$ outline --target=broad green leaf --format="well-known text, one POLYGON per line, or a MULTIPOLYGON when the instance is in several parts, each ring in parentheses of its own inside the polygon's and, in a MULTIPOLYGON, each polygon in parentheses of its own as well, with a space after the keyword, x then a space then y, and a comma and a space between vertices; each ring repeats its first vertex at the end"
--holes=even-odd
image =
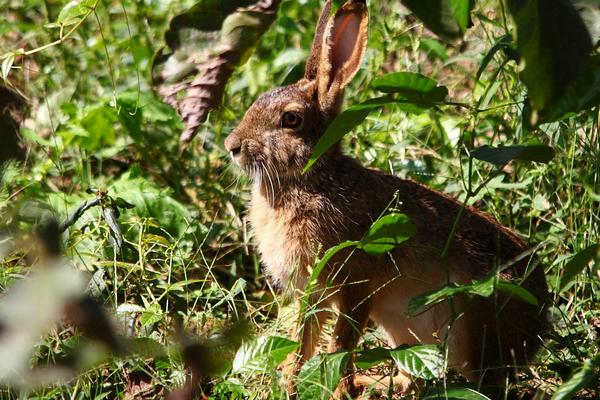
POLYGON ((506 293, 513 295, 527 303, 535 306, 539 306, 539 303, 537 299, 531 292, 519 285, 514 283, 503 281, 498 281, 497 284, 497 289, 506 293))
POLYGON ((195 238, 202 239, 207 232, 205 227, 198 223, 194 223, 195 215, 192 211, 188 210, 184 205, 173 198, 169 189, 165 188, 160 188, 154 183, 139 176, 139 169, 134 165, 109 187, 109 191, 124 198, 130 203, 135 205, 135 209, 131 211, 140 217, 153 218, 159 226, 176 239, 191 239, 195 238))
POLYGON ((397 93, 408 100, 412 100, 416 102, 427 103, 434 103, 443 101, 446 97, 448 92, 445 86, 438 86, 436 81, 420 74, 409 72, 395 72, 383 76, 374 80, 371 86, 375 89, 387 93, 397 93))
POLYGON ((439 289, 424 293, 413 298, 409 301, 408 308, 408 314, 414 316, 419 314, 425 311, 432 306, 459 294, 472 294, 484 297, 488 297, 493 293, 495 277, 494 275, 490 275, 482 279, 471 284, 465 285, 459 285, 454 283, 444 286, 439 289))
POLYGON ((382 105, 391 103, 394 100, 383 98, 371 99, 359 104, 350 107, 336 117, 328 127, 315 146, 312 154, 303 172, 305 172, 328 150, 336 143, 342 139, 344 135, 351 131, 355 127, 364 121, 370 111, 382 105))
POLYGON ((525 63, 525 67, 521 74, 521 78, 527 87, 529 98, 534 109, 541 110, 549 106, 563 94, 571 82, 575 81, 585 68, 592 48, 591 38, 582 20, 570 0, 555 0, 551 1, 539 0, 508 0, 508 7, 515 20, 517 27, 517 47, 525 63))
POLYGON ((56 22, 63 25, 69 25, 77 23, 81 18, 96 6, 96 0, 73 0, 68 3, 63 7, 58 16, 56 22))
POLYGON ((494 147, 488 146, 483 146, 473 150, 471 154, 474 158, 500 166, 505 164, 512 160, 534 161, 535 162, 548 163, 554 156, 555 152, 553 148, 549 146, 536 144, 534 145, 521 145, 494 147))
POLYGON ((462 36, 461 26, 457 20, 455 10, 459 9, 458 0, 453 8, 452 0, 402 0, 402 3, 406 6, 432 31, 439 36, 448 39, 455 39, 462 36))
POLYGON ((444 370, 444 357, 442 352, 436 345, 415 345, 413 346, 401 346, 390 351, 391 356, 401 369, 414 377, 427 380, 436 379, 440 377, 444 370))
POLYGON ((351 356, 351 352, 338 352, 329 354, 321 354, 312 358, 305 363, 297 377, 297 382, 296 386, 300 400, 329 400, 333 394, 345 370, 351 356))
POLYGON ((358 247, 367 253, 373 255, 381 255, 386 253, 407 240, 417 232, 409 217, 401 213, 390 213, 376 220, 361 240, 358 247))
POLYGON ((290 353, 298 347, 298 343, 284 337, 272 336, 262 336, 241 346, 234 357, 232 373, 265 373, 276 368, 286 357, 290 353))
POLYGON ((567 400, 573 398, 579 390, 588 386, 592 381, 600 376, 600 355, 597 355, 593 358, 585 360, 581 368, 572 375, 569 380, 561 385, 552 396, 552 400, 567 400))
POLYGON ((600 252, 600 244, 594 244, 580 251, 570 259, 568 263, 565 265, 563 275, 560 282, 559 292, 561 292, 568 288, 570 283, 590 262, 598 257, 600 252))
POLYGON ((144 327, 150 325, 157 323, 161 321, 163 317, 163 312, 160 305, 156 303, 152 303, 143 311, 140 318, 140 321, 144 327))
POLYGON ((431 388, 426 391, 421 398, 421 400, 490 400, 488 397, 471 388, 466 387, 454 386, 449 386, 445 388, 444 387, 436 388, 431 388))
POLYGON ((466 31, 470 24, 470 11, 473 4, 473 0, 450 0, 451 7, 453 11, 456 21, 462 33, 466 31))
POLYGON ((555 102, 550 105, 540 112, 540 122, 551 122, 600 104, 600 55, 595 54, 591 57, 586 68, 580 76, 568 87, 563 95, 555 102))
POLYGON ((357 367, 361 369, 368 369, 374 366, 386 361, 390 359, 390 350, 380 347, 363 350, 359 352, 354 362, 357 367))

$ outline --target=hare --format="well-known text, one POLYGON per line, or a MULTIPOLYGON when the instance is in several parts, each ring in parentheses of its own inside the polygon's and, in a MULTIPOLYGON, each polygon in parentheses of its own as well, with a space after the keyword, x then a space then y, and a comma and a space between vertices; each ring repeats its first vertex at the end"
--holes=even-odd
POLYGON ((342 152, 339 143, 321 157, 307 173, 302 173, 314 146, 329 124, 340 111, 344 89, 358 70, 366 47, 368 18, 366 1, 349 0, 330 17, 331 0, 327 0, 321 14, 303 78, 296 83, 267 92, 257 99, 225 141, 225 146, 236 164, 253 179, 249 218, 261 258, 267 273, 279 286, 303 289, 319 252, 346 240, 359 240, 397 195, 400 212, 409 216, 416 229, 414 236, 385 256, 376 257, 361 251, 341 252, 331 259, 319 277, 319 288, 309 297, 317 311, 307 317, 298 333, 300 346, 294 372, 315 352, 322 325, 332 308, 338 311, 329 351, 354 350, 363 330, 370 320, 382 327, 392 347, 403 344, 438 343, 448 334, 449 364, 468 379, 501 385, 507 373, 531 360, 540 345, 539 337, 547 326, 544 309, 548 291, 543 270, 536 267, 526 242, 485 213, 469 206, 464 209, 444 258, 442 253, 461 208, 457 201, 422 184, 363 167, 342 152), (417 317, 407 315, 407 303, 415 296, 444 286, 448 281, 466 285, 497 270, 502 280, 519 283, 537 297, 540 308, 499 292, 488 298, 455 297, 452 306, 459 317, 449 326, 452 314, 449 302, 439 303, 417 317))

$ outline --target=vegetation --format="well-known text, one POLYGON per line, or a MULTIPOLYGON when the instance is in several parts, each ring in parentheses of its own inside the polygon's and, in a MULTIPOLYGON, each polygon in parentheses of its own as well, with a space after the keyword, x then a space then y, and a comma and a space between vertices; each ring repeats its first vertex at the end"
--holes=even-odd
MULTIPOLYGON (((0 398, 81 399, 192 398, 196 389, 203 398, 286 398, 279 365, 298 345, 288 338, 297 310, 272 287, 263 273, 244 216, 249 194, 246 180, 231 168, 222 142, 258 93, 295 80, 301 73, 322 3, 316 0, 265 1, 262 9, 247 11, 253 1, 103 1, 3 0, 0 4, 0 61, 4 86, 14 88, 2 95, 2 117, 20 123, 21 148, 11 146, 11 125, 2 123, 2 163, 6 154, 17 158, 3 164, 0 186, 0 286, 4 294, 0 302, 0 398), (220 71, 216 86, 201 79, 209 71, 220 71), (15 90, 26 95, 28 110, 21 108, 15 90), (226 66, 211 70, 213 60, 224 60, 226 66)), ((598 261, 600 245, 600 56, 598 44, 600 10, 593 1, 412 1, 370 3, 371 26, 366 61, 346 94, 346 110, 323 136, 320 153, 345 136, 344 148, 365 165, 420 181, 488 212, 525 238, 537 250, 552 293, 552 329, 536 362, 505 389, 507 398, 600 398, 600 291, 598 261)), ((445 369, 443 347, 419 346, 385 349, 380 332, 372 328, 355 351, 357 367, 391 376, 398 364, 422 380, 420 387, 406 398, 484 399, 484 390, 445 369)), ((300 399, 327 399, 341 377, 349 352, 313 357, 299 375, 298 391, 300 399)), ((489 297, 498 283, 492 277, 466 286, 453 286, 412 300, 411 313, 460 292, 489 297)), ((345 245, 382 247, 374 241, 380 234, 376 223, 362 241, 345 245)), ((399 398, 392 390, 367 389, 362 398, 399 398)), ((528 292, 518 287, 503 287, 526 300, 528 292)), ((402 227, 411 223, 391 214, 402 227)))

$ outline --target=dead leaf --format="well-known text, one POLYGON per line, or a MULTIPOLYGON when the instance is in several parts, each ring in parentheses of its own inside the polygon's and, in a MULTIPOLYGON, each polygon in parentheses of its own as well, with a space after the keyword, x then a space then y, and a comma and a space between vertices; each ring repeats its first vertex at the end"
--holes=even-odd
POLYGON ((236 67, 246 62, 260 38, 275 19, 280 0, 260 0, 249 6, 249 0, 225 0, 220 3, 211 1, 198 3, 185 13, 175 17, 171 22, 170 29, 164 36, 171 53, 159 52, 155 58, 152 70, 154 87, 165 102, 177 109, 184 121, 186 127, 179 138, 183 149, 193 139, 199 126, 206 121, 209 111, 218 107, 222 99, 225 86, 236 67))

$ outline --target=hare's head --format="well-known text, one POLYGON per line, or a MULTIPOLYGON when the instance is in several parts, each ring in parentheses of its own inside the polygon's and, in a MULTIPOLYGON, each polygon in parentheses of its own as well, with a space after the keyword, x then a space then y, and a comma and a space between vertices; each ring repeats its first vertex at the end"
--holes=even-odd
POLYGON ((225 145, 235 161, 245 172, 255 177, 259 177, 274 174, 277 179, 298 177, 310 157, 313 147, 333 118, 339 113, 344 89, 359 68, 366 45, 368 16, 365 0, 349 0, 330 18, 331 0, 328 0, 320 16, 310 54, 306 65, 304 77, 297 83, 270 91, 260 96, 249 109, 240 123, 225 140, 225 145))

